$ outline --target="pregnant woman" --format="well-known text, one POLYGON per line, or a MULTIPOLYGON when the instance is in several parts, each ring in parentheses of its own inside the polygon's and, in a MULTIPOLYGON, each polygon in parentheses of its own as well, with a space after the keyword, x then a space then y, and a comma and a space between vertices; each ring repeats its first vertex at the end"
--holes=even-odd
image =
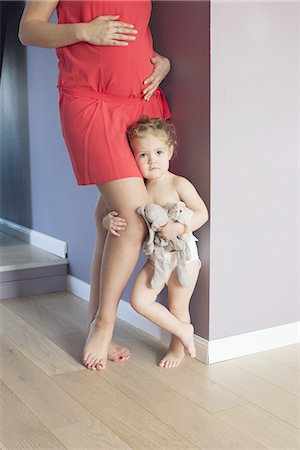
POLYGON ((28 1, 21 20, 19 35, 22 44, 56 49, 59 60, 59 76, 60 110, 63 134, 67 145, 78 185, 96 185, 101 193, 95 211, 97 235, 91 270, 91 292, 89 306, 87 339, 83 354, 83 362, 88 369, 105 369, 108 360, 120 361, 129 358, 129 350, 112 342, 117 309, 121 295, 136 264, 145 234, 144 224, 136 212, 137 207, 147 202, 147 193, 143 180, 127 142, 126 129, 142 115, 169 118, 170 113, 162 92, 158 86, 170 69, 169 60, 153 52, 151 33, 148 26, 151 10, 151 0, 120 1, 77 1, 28 1), (101 222, 108 210, 115 210, 126 219, 127 227, 120 238, 107 234, 101 222), (58 15, 58 24, 48 23, 55 9, 58 15))

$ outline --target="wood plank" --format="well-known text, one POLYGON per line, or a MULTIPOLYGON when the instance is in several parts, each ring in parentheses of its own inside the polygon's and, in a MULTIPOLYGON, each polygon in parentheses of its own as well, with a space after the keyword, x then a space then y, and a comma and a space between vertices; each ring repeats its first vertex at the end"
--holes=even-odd
POLYGON ((61 263, 63 259, 45 250, 39 248, 20 240, 16 239, 10 242, 6 242, 6 245, 2 245, 1 241, 0 267, 11 266, 17 266, 20 264, 30 264, 39 263, 56 262, 61 263))
MULTIPOLYGON (((26 322, 19 318, 19 322, 23 322, 23 327, 17 327, 12 331, 10 330, 6 335, 18 350, 45 373, 49 376, 74 370, 79 370, 83 368, 81 361, 81 359, 77 360, 75 359, 50 340, 34 329, 26 322)), ((6 310, 6 316, 14 314, 7 310, 6 310)))
MULTIPOLYGON (((58 311, 50 310, 37 300, 39 296, 33 297, 23 297, 20 299, 11 299, 0 303, 6 308, 13 312, 27 322, 35 329, 47 337, 73 333, 83 331, 83 321, 84 313, 82 310, 82 324, 78 323, 77 319, 78 315, 74 317, 72 306, 63 301, 63 296, 61 301, 65 306, 65 314, 61 317, 58 311)), ((59 297, 59 294, 55 294, 59 297)))
POLYGON ((1 394, 0 411, 1 435, 1 448, 14 449, 45 449, 49 448, 61 449, 66 448, 31 412, 6 384, 0 381, 1 394))
POLYGON ((0 335, 4 336, 4 335, 8 334, 13 333, 18 329, 22 330, 26 328, 27 323, 18 316, 6 308, 0 302, 0 335))
POLYGON ((57 428, 53 430, 53 434, 58 437, 61 442, 69 449, 102 449, 106 450, 111 449, 119 449, 130 450, 130 447, 117 436, 107 427, 98 420, 94 418, 87 422, 57 428))
MULTIPOLYGON (((51 430, 56 427, 70 425, 89 420, 90 416, 85 409, 62 389, 40 369, 31 362, 20 352, 15 347, 6 337, 1 337, 0 352, 0 360, 4 362, 1 368, 0 377, 5 384, 11 389, 30 410, 45 426, 51 430)), ((83 372, 88 372, 84 368, 83 372)))
MULTIPOLYGON (((297 426, 297 397, 282 389, 261 379, 254 375, 240 368, 231 361, 218 363, 207 366, 205 371, 207 378, 213 381, 246 400, 250 403, 255 405, 263 409, 291 425, 297 426)), ((203 369, 193 365, 193 370, 199 371, 203 369)))
MULTIPOLYGON (((100 421, 113 431, 113 432, 131 448, 140 450, 141 448, 186 449, 195 449, 195 445, 191 444, 180 436, 177 431, 169 427, 153 415, 146 411, 144 407, 137 404, 134 400, 129 398, 109 383, 95 373, 97 372, 86 370, 53 376, 52 379, 67 392, 75 398, 100 421)), ((124 370, 126 363, 121 366, 116 364, 125 378, 124 370)), ((143 388, 145 391, 147 381, 146 379, 143 388)), ((112 363, 107 371, 111 372, 112 363)))
POLYGON ((294 344, 287 346, 278 348, 270 350, 264 353, 267 357, 275 360, 296 371, 300 373, 300 344, 294 344))
POLYGON ((248 436, 255 436, 256 439, 268 448, 292 449, 296 449, 300 447, 300 439, 299 430, 283 421, 275 417, 264 410, 254 405, 247 404, 214 414, 219 418, 228 424, 244 433, 248 436))
MULTIPOLYGON (((103 379, 153 414, 170 427, 180 433, 183 437, 201 448, 209 447, 221 449, 235 448, 240 449, 253 448, 260 449, 265 447, 258 442, 255 438, 250 438, 221 421, 213 415, 201 408, 195 403, 187 399, 166 385, 159 382, 142 370, 132 364, 128 363, 123 365, 111 364, 109 370, 101 372, 97 371, 96 374, 103 379)), ((193 392, 193 386, 189 387, 193 392)))
POLYGON ((232 363, 236 365, 240 368, 270 383, 275 385, 288 392, 295 395, 300 396, 300 376, 296 371, 282 363, 274 359, 266 357, 264 354, 258 353, 256 354, 243 357, 232 361, 232 363))
MULTIPOLYGON (((65 303, 69 308, 73 306, 78 306, 83 309, 87 315, 88 306, 88 302, 66 291, 63 291, 58 293, 47 293, 43 295, 36 296, 32 296, 32 299, 34 299, 40 303, 45 307, 50 310, 54 310, 58 307, 60 307, 62 303, 65 303)), ((73 313, 76 315, 78 310, 79 309, 75 308, 73 313)), ((79 317, 82 317, 82 312, 79 312, 79 317)))

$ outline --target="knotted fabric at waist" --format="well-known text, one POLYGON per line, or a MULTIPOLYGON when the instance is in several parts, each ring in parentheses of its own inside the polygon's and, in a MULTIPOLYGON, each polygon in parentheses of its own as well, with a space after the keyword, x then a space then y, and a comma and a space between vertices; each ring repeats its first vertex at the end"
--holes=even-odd
POLYGON ((143 96, 139 97, 121 97, 106 93, 94 91, 88 88, 84 87, 69 88, 61 86, 58 86, 59 91, 60 95, 70 96, 80 98, 88 98, 106 101, 119 104, 135 105, 141 104, 145 102, 145 105, 153 100, 161 101, 162 109, 162 116, 166 119, 170 118, 171 116, 170 110, 164 95, 160 87, 157 88, 150 98, 149 102, 145 100, 143 96))

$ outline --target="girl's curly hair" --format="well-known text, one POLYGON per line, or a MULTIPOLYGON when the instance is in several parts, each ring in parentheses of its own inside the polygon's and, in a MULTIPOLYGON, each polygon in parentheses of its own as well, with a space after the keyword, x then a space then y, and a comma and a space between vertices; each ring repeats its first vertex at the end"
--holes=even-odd
POLYGON ((158 118, 151 118, 147 116, 142 116, 138 121, 128 128, 127 132, 127 136, 130 143, 133 139, 137 138, 141 138, 145 136, 148 132, 156 134, 164 135, 166 139, 166 143, 169 147, 173 147, 174 151, 178 141, 176 131, 174 125, 164 119, 158 118))

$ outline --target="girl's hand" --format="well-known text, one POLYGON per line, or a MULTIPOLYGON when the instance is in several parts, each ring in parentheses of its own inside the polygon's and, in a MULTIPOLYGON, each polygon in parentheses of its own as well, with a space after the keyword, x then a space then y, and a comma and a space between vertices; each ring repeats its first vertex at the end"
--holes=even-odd
POLYGON ((171 240, 180 235, 184 234, 185 229, 184 225, 178 222, 168 222, 164 227, 163 226, 159 232, 159 235, 163 238, 167 240, 171 240))
POLYGON ((145 100, 149 101, 149 100, 161 82, 166 76, 170 70, 171 66, 169 59, 160 55, 156 53, 154 57, 150 58, 154 66, 153 74, 143 82, 148 85, 143 91, 144 97, 145 100))
POLYGON ((127 224, 125 219, 120 217, 118 217, 118 212, 116 211, 112 211, 103 218, 103 225, 109 232, 115 236, 119 237, 121 236, 119 232, 117 231, 125 231, 126 229, 127 224))
POLYGON ((115 15, 113 16, 99 16, 88 23, 81 23, 82 41, 95 45, 112 46, 127 46, 130 44, 126 41, 135 41, 137 32, 132 24, 122 22, 118 20, 119 15, 115 15))

